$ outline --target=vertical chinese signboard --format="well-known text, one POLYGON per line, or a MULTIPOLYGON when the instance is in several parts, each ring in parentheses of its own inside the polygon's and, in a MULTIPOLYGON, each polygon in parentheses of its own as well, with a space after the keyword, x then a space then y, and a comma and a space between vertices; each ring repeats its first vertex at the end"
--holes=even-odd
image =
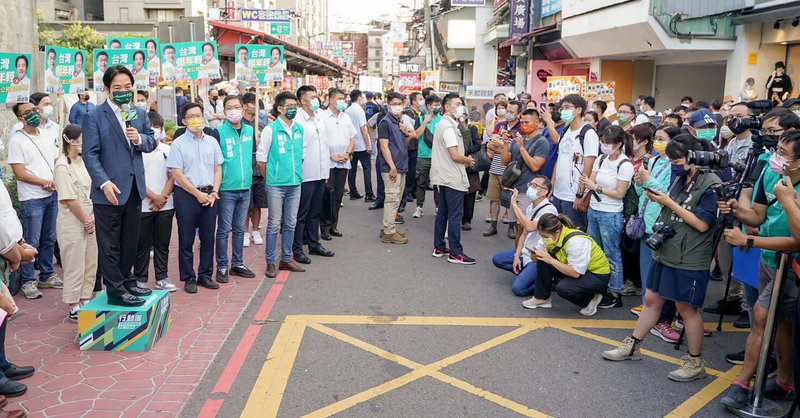
POLYGON ((30 87, 30 70, 31 54, 22 54, 16 53, 0 52, 0 103, 12 104, 19 102, 27 102, 29 99, 30 87))
POLYGON ((511 24, 510 35, 511 38, 516 38, 520 37, 528 32, 529 22, 529 4, 530 0, 511 0, 510 19, 510 26, 511 24))

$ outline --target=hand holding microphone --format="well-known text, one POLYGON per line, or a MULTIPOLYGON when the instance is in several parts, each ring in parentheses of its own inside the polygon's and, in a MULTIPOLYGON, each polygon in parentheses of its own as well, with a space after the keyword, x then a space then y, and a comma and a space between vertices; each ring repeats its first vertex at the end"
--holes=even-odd
POLYGON ((130 112, 135 112, 135 110, 131 110, 130 105, 126 103, 126 104, 121 105, 121 116, 126 125, 125 134, 126 136, 133 145, 139 145, 140 141, 139 133, 137 129, 133 127, 131 123, 130 112))

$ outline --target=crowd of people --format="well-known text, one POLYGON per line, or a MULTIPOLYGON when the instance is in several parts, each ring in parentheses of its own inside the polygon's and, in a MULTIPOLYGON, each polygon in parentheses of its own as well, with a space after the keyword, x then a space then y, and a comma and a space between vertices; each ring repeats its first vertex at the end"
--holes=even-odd
MULTIPOLYGON (((582 316, 624 306, 622 296, 641 296, 641 303, 630 310, 639 317, 632 334, 602 356, 613 361, 641 359, 640 346, 648 333, 670 343, 679 340, 678 328, 684 328, 688 347, 683 366, 667 375, 675 382, 704 378, 703 336, 709 334, 700 316, 710 279, 730 275, 730 266, 748 251, 760 251, 757 287, 736 281, 731 292, 705 311, 742 314, 737 322, 751 329, 744 351, 728 354, 728 361, 744 366, 721 403, 733 407, 743 407, 758 358, 777 266, 776 254, 800 249, 800 197, 800 132, 800 99, 789 99, 762 116, 759 132, 750 131, 754 108, 729 97, 707 103, 686 97, 674 108, 658 113, 654 97, 644 96, 610 110, 607 103, 571 94, 556 103, 536 103, 527 92, 513 98, 499 93, 485 109, 469 108, 457 93, 440 95, 430 89, 409 94, 315 89, 311 85, 275 94, 267 110, 255 92, 208 89, 205 100, 190 100, 180 92, 176 101, 180 128, 170 136, 146 91, 134 91, 134 76, 127 68, 114 65, 102 74, 106 100, 94 107, 83 93, 69 112, 69 124, 59 129, 48 93, 37 93, 11 109, 18 120, 8 140, 8 162, 16 179, 21 220, 5 187, 0 191, 1 243, 5 283, 0 307, 11 316, 17 311, 7 283, 10 271, 18 272, 22 294, 29 299, 41 298, 43 288, 61 289, 69 320, 77 321, 77 311, 105 288, 108 304, 138 307, 152 291, 147 279, 152 258, 156 290, 176 291, 179 286, 169 278, 167 264, 173 224, 177 224, 179 282, 185 292, 219 288, 233 276, 253 278, 258 275, 244 264, 243 247, 263 244, 267 278, 275 278, 281 270, 303 273, 314 257, 335 257, 322 243, 341 237, 339 214, 344 196, 370 203, 369 210, 383 210, 378 238, 386 244, 407 244, 410 238, 395 225, 405 223, 402 213, 414 203, 412 219, 425 217, 427 192, 432 190, 434 223, 431 255, 456 264, 475 264, 462 245, 461 232, 473 229, 476 200, 489 200, 485 238, 498 234, 499 223, 508 224, 509 249, 493 255, 492 264, 513 274, 512 291, 527 309, 552 308, 554 293, 577 306, 582 316), (762 146, 753 135, 772 140, 757 181, 737 199, 719 200, 715 189, 735 177, 732 168, 699 166, 693 156, 698 152, 726 152, 733 166, 747 162, 753 148, 762 146), (737 222, 715 249, 713 239, 719 216, 730 214, 737 222), (266 236, 260 234, 262 209, 267 208, 266 236), (63 278, 55 274, 54 257, 62 262, 63 278), (361 164, 362 184, 357 184, 357 165, 361 164)), ((791 270, 786 284, 776 342, 777 374, 767 382, 767 396, 787 398, 794 395, 791 331, 797 311, 796 271, 791 270)), ((26 387, 15 380, 32 375, 33 369, 8 363, 0 351, 0 394, 11 397, 24 393, 26 387)), ((0 343, 5 333, 6 320, 0 327, 0 343)))

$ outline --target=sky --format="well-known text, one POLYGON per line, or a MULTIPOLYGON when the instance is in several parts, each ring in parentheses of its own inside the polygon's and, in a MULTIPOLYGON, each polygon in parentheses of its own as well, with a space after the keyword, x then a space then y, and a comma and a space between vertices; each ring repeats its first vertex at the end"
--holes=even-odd
POLYGON ((348 30, 365 29, 364 24, 376 19, 389 21, 398 20, 398 16, 410 17, 409 9, 403 9, 402 4, 412 8, 421 6, 424 0, 329 0, 329 13, 334 24, 340 26, 338 30, 348 30))

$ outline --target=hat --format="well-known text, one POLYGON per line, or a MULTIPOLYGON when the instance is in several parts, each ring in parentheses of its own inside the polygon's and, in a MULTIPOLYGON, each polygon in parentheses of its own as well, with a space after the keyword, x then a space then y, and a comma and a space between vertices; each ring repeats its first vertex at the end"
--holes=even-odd
POLYGON ((366 92, 365 97, 368 99, 372 99, 374 96, 375 95, 371 92, 366 92))
POLYGON ((730 95, 726 95, 723 100, 723 104, 727 104, 731 103, 731 105, 734 101, 733 97, 730 95))
POLYGON ((789 108, 793 105, 798 104, 800 104, 800 98, 792 98, 787 100, 783 103, 783 107, 788 109, 789 108))
POLYGON ((709 124, 718 124, 712 112, 708 109, 702 108, 692 113, 690 117, 688 122, 690 126, 694 126, 698 128, 704 127, 709 124))
POLYGON ((781 68, 785 68, 784 62, 783 61, 779 61, 775 63, 775 69, 781 68))

